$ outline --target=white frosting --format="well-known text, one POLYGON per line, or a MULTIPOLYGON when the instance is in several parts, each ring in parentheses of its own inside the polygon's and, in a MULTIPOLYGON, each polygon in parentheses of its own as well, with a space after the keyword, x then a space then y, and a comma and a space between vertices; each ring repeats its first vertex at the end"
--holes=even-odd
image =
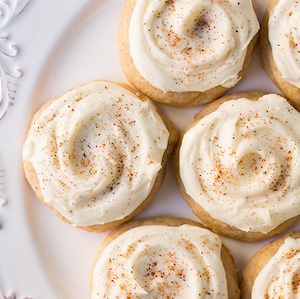
POLYGON ((102 252, 93 271, 92 298, 175 298, 227 298, 227 284, 225 272, 221 257, 221 250, 222 244, 219 237, 206 229, 188 225, 183 225, 179 227, 174 227, 158 225, 150 225, 133 228, 121 235, 111 242, 102 252))
POLYGON ((300 281, 299 277, 300 273, 300 239, 296 239, 289 237, 269 261, 260 272, 256 278, 252 290, 252 299, 267 298, 271 299, 280 298, 284 298, 293 299, 300 298, 300 281))
POLYGON ((190 91, 205 91, 217 86, 232 87, 240 80, 239 73, 242 69, 249 43, 259 30, 259 24, 251 0, 230 0, 226 1, 210 0, 183 0, 179 1, 155 0, 137 0, 131 18, 129 29, 130 54, 137 69, 144 78, 154 86, 164 91, 173 91, 177 92, 190 91))
POLYGON ((273 94, 262 96, 258 101, 252 101, 245 99, 234 100, 223 103, 219 108, 202 119, 184 135, 180 151, 180 175, 186 191, 189 196, 214 218, 245 231, 253 231, 266 233, 285 221, 300 214, 300 115, 283 97, 273 94))
POLYGON ((53 207, 75 225, 86 226, 105 223, 121 219, 130 214, 143 202, 150 192, 160 169, 163 155, 167 146, 169 134, 166 127, 158 113, 152 109, 146 101, 142 101, 130 91, 115 84, 102 81, 97 81, 75 88, 58 98, 47 107, 33 125, 30 130, 23 148, 23 160, 31 162, 36 172, 45 202, 53 207))
POLYGON ((270 11, 268 36, 272 50, 273 59, 277 68, 280 72, 283 79, 296 87, 300 88, 300 11, 300 5, 299 1, 293 0, 279 0, 278 4, 270 11))

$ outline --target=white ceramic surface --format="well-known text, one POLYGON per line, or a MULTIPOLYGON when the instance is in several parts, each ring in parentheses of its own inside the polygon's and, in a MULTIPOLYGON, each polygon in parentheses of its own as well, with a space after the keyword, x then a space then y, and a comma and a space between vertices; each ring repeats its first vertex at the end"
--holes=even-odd
MULTIPOLYGON (((100 78, 113 81, 126 81, 118 62, 115 42, 120 13, 124 0, 53 0, 49 1, 33 0, 3 0, 0 4, 0 8, 3 12, 0 16, 0 71, 4 69, 13 76, 2 72, 0 77, 1 85, 0 115, 6 112, 0 120, 0 221, 4 223, 0 233, 0 289, 6 297, 15 292, 17 299, 26 297, 46 299, 63 298, 81 299, 89 298, 89 276, 93 259, 99 245, 106 234, 89 233, 66 224, 60 220, 44 205, 38 200, 24 178, 21 161, 21 149, 29 123, 36 110, 54 96, 63 93, 77 84, 100 78), (5 79, 10 79, 11 98, 6 91, 5 79), (14 106, 8 105, 9 101, 13 102, 14 106)), ((186 217, 197 220, 177 190, 171 165, 168 165, 165 181, 157 196, 138 218, 161 215, 186 217)), ((260 66, 258 49, 256 49, 251 68, 245 79, 229 93, 244 90, 256 90, 266 92, 278 92, 260 66)), ((242 270, 250 256, 266 242, 248 244, 221 237, 235 258, 237 267, 242 270)), ((182 109, 168 107, 160 104, 160 108, 177 126, 181 132, 202 107, 182 109)), ((256 0, 260 20, 267 5, 266 0, 256 0)), ((300 230, 299 222, 292 230, 300 230)))

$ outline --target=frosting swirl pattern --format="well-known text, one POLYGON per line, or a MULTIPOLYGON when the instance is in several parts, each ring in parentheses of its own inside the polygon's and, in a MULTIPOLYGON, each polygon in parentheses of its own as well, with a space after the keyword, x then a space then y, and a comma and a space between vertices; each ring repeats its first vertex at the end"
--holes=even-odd
POLYGON ((244 99, 233 100, 225 102, 215 111, 203 118, 194 126, 184 134, 179 155, 180 176, 188 195, 214 218, 244 231, 251 231, 267 233, 285 221, 300 214, 300 114, 281 96, 273 94, 263 96, 256 101, 244 99))
POLYGON ((102 252, 93 270, 92 299, 103 298, 221 298, 227 298, 227 284, 225 272, 221 257, 221 250, 222 244, 219 237, 206 229, 189 225, 174 227, 158 225, 148 225, 134 228, 117 237, 102 252))
POLYGON ((270 12, 268 26, 268 37, 272 50, 273 59, 277 68, 280 72, 283 79, 296 87, 300 88, 300 45, 299 41, 300 35, 300 5, 299 1, 293 0, 279 0, 277 4, 270 12))
POLYGON ((280 247, 276 253, 269 261, 256 277, 252 290, 252 298, 287 298, 291 299, 295 298, 299 298, 300 292, 300 282, 299 278, 300 274, 300 239, 295 239, 290 237, 285 240, 284 244, 280 247))
POLYGON ((129 29, 130 54, 137 69, 146 80, 155 87, 165 91, 183 92, 188 91, 205 91, 220 85, 229 88, 236 84, 240 79, 238 75, 243 66, 247 51, 247 47, 260 28, 251 0, 240 1, 236 0, 221 1, 213 0, 175 0, 171 1, 163 0, 137 0, 131 18, 129 29))
POLYGON ((56 99, 47 107, 43 111, 30 128, 23 150, 23 160, 31 162, 36 172, 45 202, 55 208, 67 219, 75 225, 86 226, 105 223, 121 219, 131 214, 144 200, 149 195, 161 166, 162 158, 168 143, 169 133, 159 114, 145 101, 140 100, 136 95, 124 88, 112 83, 101 81, 97 81, 77 87, 56 99))

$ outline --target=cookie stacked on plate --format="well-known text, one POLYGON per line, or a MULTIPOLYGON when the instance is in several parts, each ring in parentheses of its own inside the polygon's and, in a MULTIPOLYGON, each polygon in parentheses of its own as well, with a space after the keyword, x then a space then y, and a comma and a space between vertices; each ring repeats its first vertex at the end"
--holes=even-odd
POLYGON ((262 247, 257 253, 252 256, 243 272, 243 279, 241 283, 242 298, 297 298, 299 294, 299 271, 300 267, 299 263, 300 257, 300 232, 291 232, 262 247))
MULTIPOLYGON (((242 92, 220 97, 244 77, 250 65, 253 51, 258 39, 259 24, 254 3, 250 0, 237 1, 197 0, 168 1, 127 0, 123 8, 117 40, 120 64, 129 82, 147 96, 142 95, 126 84, 98 80, 74 88, 43 106, 34 117, 23 148, 23 161, 25 174, 37 197, 52 209, 63 221, 89 231, 102 232, 115 227, 99 248, 91 275, 91 298, 200 298, 240 298, 236 267, 232 258, 216 233, 242 241, 253 242, 275 236, 289 229, 300 215, 300 114, 291 102, 281 95, 256 92, 242 92), (155 195, 163 181, 165 166, 177 143, 173 164, 178 188, 183 198, 206 227, 186 219, 167 217, 157 217, 125 223, 144 209, 146 205, 155 195), (159 111, 153 100, 175 107, 191 107, 208 103, 195 118, 178 139, 176 127, 159 111)), ((297 31, 294 25, 297 21, 298 1, 277 0, 270 2, 264 19, 261 43, 262 64, 272 79, 292 101, 299 103, 296 96, 298 57, 297 31), (278 57, 284 52, 293 63, 290 69, 278 57), (286 25, 276 29, 281 22, 286 25), (291 3, 297 8, 292 12, 291 3)), ((250 261, 244 272, 242 297, 273 296, 275 291, 283 297, 292 291, 284 286, 288 278, 280 273, 293 265, 278 257, 298 258, 298 234, 294 233, 269 245, 250 261), (260 284, 273 272, 272 265, 278 262, 284 267, 274 274, 279 284, 268 286, 260 284), (277 288, 286 290, 280 293, 277 288)))
POLYGON ((234 265, 233 259, 217 235, 204 228, 199 224, 188 219, 167 217, 155 217, 147 219, 131 221, 111 232, 101 245, 96 256, 91 275, 91 298, 138 298, 142 297, 151 298, 200 298, 201 296, 213 298, 239 298, 240 294, 237 278, 237 271, 234 265))
POLYGON ((300 5, 298 1, 294 0, 271 0, 268 5, 267 9, 262 22, 262 26, 260 43, 261 49, 261 58, 262 66, 275 85, 291 100, 298 105, 300 105, 300 68, 299 64, 300 58, 299 27, 300 5))
POLYGON ((36 114, 29 129, 23 149, 23 162, 26 177, 40 200, 47 204, 62 220, 73 225, 89 231, 102 232, 115 227, 125 222, 139 213, 157 192, 163 180, 165 166, 177 141, 177 130, 169 120, 161 115, 153 101, 136 93, 132 88, 125 84, 117 84, 105 81, 95 81, 84 85, 80 85, 60 96, 56 97, 40 109, 36 114))
POLYGON ((250 242, 262 240, 279 234, 287 230, 298 219, 300 204, 299 200, 300 192, 299 178, 300 173, 300 113, 288 103, 286 99, 276 94, 265 94, 254 92, 242 92, 223 97, 205 106, 195 118, 194 122, 186 129, 181 138, 175 154, 174 165, 178 187, 182 195, 197 216, 209 227, 217 233, 240 240, 250 242))
POLYGON ((120 64, 129 82, 152 99, 176 107, 185 107, 198 106, 213 101, 235 86, 245 75, 250 65, 253 51, 258 39, 259 24, 256 15, 254 3, 250 0, 238 1, 234 0, 226 1, 158 1, 131 0, 126 2, 122 11, 120 25, 117 39, 120 64))

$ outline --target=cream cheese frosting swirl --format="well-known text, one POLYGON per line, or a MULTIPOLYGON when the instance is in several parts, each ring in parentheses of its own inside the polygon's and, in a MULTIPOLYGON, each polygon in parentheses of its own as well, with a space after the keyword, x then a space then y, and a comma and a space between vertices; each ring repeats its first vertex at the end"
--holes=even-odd
POLYGON ((280 72, 283 79, 296 87, 300 88, 300 41, 299 43, 300 35, 300 5, 299 1, 293 0, 279 0, 277 4, 270 12, 268 26, 268 37, 272 50, 273 59, 277 68, 280 72))
POLYGON ((240 1, 236 0, 221 1, 215 0, 174 0, 170 1, 164 0, 137 0, 131 18, 129 29, 129 36, 130 54, 137 69, 143 78, 155 87, 161 90, 178 92, 193 91, 203 92, 220 85, 224 87, 232 87, 240 80, 239 73, 242 69, 247 51, 247 47, 260 28, 251 0, 240 1))
POLYGON ((293 299, 300 298, 300 239, 295 239, 290 237, 285 240, 284 244, 280 247, 276 253, 269 261, 256 277, 252 290, 252 298, 268 298, 272 299, 279 298, 286 298, 293 299))
POLYGON ((221 258, 221 250, 222 244, 219 237, 206 229, 189 225, 174 227, 159 225, 148 225, 134 228, 117 237, 102 252, 92 272, 92 298, 190 298, 227 298, 227 284, 225 270, 221 258))
POLYGON ((31 163, 36 171, 44 201, 52 206, 74 225, 87 226, 105 223, 121 219, 129 215, 143 202, 150 192, 160 169, 163 155, 168 143, 169 133, 159 114, 145 101, 140 100, 136 95, 126 89, 115 84, 103 81, 96 81, 85 85, 77 87, 56 99, 42 111, 31 127, 23 148, 23 159, 31 163))
POLYGON ((180 176, 187 194, 208 213, 214 218, 241 230, 267 233, 285 221, 300 214, 300 115, 298 111, 288 104, 284 98, 276 94, 264 95, 256 101, 245 99, 232 100, 224 103, 215 111, 203 118, 194 126, 184 134, 179 155, 180 176))

